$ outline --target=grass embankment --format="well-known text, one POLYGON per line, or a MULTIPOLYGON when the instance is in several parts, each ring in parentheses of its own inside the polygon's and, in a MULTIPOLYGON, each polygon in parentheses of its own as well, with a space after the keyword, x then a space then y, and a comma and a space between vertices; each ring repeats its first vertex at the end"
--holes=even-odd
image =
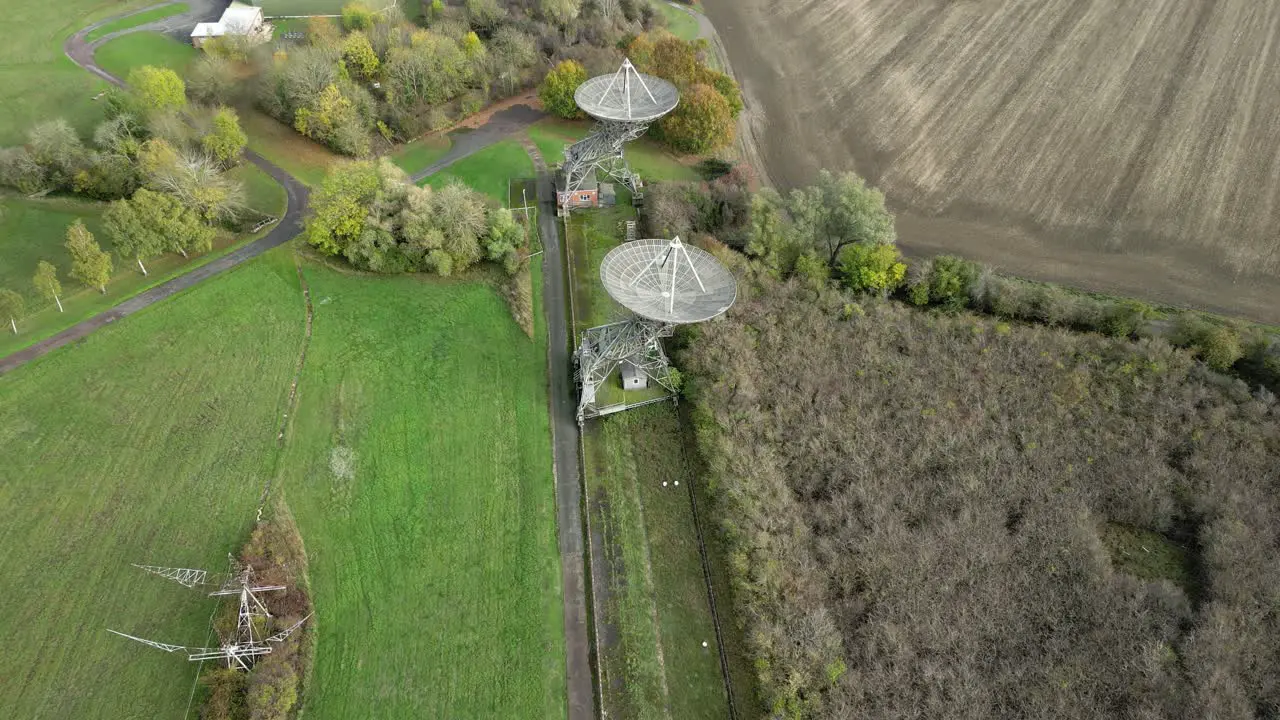
POLYGON ((10 644, 0 661, 0 718, 64 717, 68 718, 183 717, 197 665, 106 633, 106 627, 173 643, 204 644, 209 627, 210 601, 204 594, 143 573, 128 564, 139 563, 222 569, 228 554, 245 542, 263 486, 276 464, 275 440, 302 336, 303 312, 293 265, 280 251, 91 335, 79 344, 0 377, 0 438, 6 454, 0 465, 0 503, 12 510, 0 528, 0 633, 10 644))
POLYGON ((185 73, 187 66, 197 58, 199 53, 195 48, 158 32, 142 31, 111 39, 96 49, 94 56, 95 62, 105 70, 113 75, 127 80, 130 70, 145 65, 172 69, 181 76, 185 73))
MULTIPOLYGON (((639 174, 643 181, 692 181, 701 179, 694 167, 647 138, 642 138, 626 145, 625 155, 633 171, 639 174)), ((529 128, 528 133, 550 167, 562 163, 565 146, 581 139, 591 130, 592 125, 585 121, 567 121, 553 118, 541 121, 529 128)))
POLYGON ((174 3, 165 6, 152 9, 112 21, 101 26, 86 35, 85 39, 88 43, 112 33, 128 29, 186 12, 190 9, 187 3, 174 3))
MULTIPOLYGON (((8 261, 0 267, 0 286, 25 294, 27 315, 19 324, 19 334, 0 333, 0 356, 19 350, 107 309, 141 292, 198 267, 260 237, 272 228, 265 228, 254 235, 237 235, 224 231, 217 232, 211 251, 186 258, 170 253, 146 261, 149 275, 142 275, 133 262, 114 257, 114 270, 105 294, 80 284, 69 276, 71 261, 64 247, 66 228, 76 219, 82 219, 105 251, 112 252, 111 240, 101 229, 101 217, 107 205, 64 198, 34 199, 7 197, 0 200, 0 251, 8 261), (61 298, 65 312, 58 312, 56 305, 36 293, 31 281, 39 260, 47 260, 57 267, 64 294, 61 298)), ((256 166, 246 163, 231 171, 244 181, 251 210, 278 218, 283 216, 286 206, 285 190, 256 166)))
MULTIPOLYGON (((262 8, 265 16, 295 16, 340 14, 342 6, 350 0, 261 0, 257 4, 262 8)), ((383 7, 389 2, 394 2, 394 0, 371 0, 364 4, 368 7, 375 9, 383 7)))
POLYGON ((284 458, 282 481, 307 543, 320 637, 307 717, 563 717, 563 626, 547 410, 545 333, 540 326, 532 342, 512 322, 500 298, 484 283, 346 274, 310 264, 305 269, 315 309, 314 330, 284 458))
POLYGON ((103 0, 66 0, 55 5, 18 0, 0 0, 0 9, 10 29, 0 50, 0 108, 0 145, 6 146, 24 143, 28 129, 41 122, 60 117, 66 119, 85 137, 103 117, 102 105, 92 98, 108 87, 105 82, 78 67, 64 55, 62 47, 64 40, 94 20, 148 4, 149 0, 140 0, 121 3, 108 3, 103 0))
MULTIPOLYGON (((590 494, 605 498, 610 516, 604 539, 618 550, 624 577, 615 579, 612 606, 608 609, 620 631, 620 646, 611 662, 613 672, 624 672, 622 693, 609 697, 609 704, 621 717, 724 718, 728 711, 714 629, 689 495, 697 472, 683 445, 686 431, 673 405, 660 404, 609 416, 588 431, 588 460, 586 470, 590 494)), ((741 655, 735 657, 742 677, 750 678, 741 655)))
POLYGON ((524 148, 516 140, 503 140, 460 160, 441 171, 425 178, 418 184, 438 188, 457 180, 503 204, 508 200, 508 182, 514 178, 529 177, 534 174, 533 164, 524 148))
POLYGON ((399 147, 390 157, 395 164, 410 175, 425 169, 445 155, 453 144, 447 135, 434 135, 429 137, 420 138, 399 147))
POLYGON ((299 134, 290 127, 251 107, 238 107, 242 127, 248 136, 248 147, 308 186, 314 188, 320 186, 328 169, 333 163, 342 160, 341 156, 299 134))

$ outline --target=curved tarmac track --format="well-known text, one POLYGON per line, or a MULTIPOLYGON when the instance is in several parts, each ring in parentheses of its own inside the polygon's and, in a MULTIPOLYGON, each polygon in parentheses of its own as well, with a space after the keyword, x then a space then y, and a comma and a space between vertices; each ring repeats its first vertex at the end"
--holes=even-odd
MULTIPOLYGON (((243 156, 272 177, 286 190, 287 208, 285 215, 266 235, 224 256, 139 294, 105 311, 29 347, 0 359, 1 375, 53 350, 83 338, 95 330, 191 287, 198 283, 282 244, 296 236, 300 230, 309 195, 308 188, 295 178, 257 154, 246 150, 243 156)), ((110 34, 89 43, 85 41, 86 35, 98 27, 114 20, 151 9, 150 7, 108 18, 82 29, 66 41, 63 52, 76 64, 117 86, 124 86, 123 80, 108 73, 94 62, 93 55, 99 45, 119 35, 142 30, 172 29, 176 23, 189 21, 194 14, 206 15, 214 3, 196 0, 191 12, 110 34)))

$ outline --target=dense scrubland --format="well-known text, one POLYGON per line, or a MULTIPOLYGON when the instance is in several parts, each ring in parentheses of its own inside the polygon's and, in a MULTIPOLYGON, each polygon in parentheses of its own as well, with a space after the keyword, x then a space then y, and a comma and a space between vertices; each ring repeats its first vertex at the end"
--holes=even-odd
POLYGON ((698 443, 709 468, 715 514, 730 542, 736 619, 745 626, 763 694, 777 717, 1273 717, 1279 710, 1280 552, 1280 409, 1271 393, 1213 373, 1161 340, 1133 341, 930 310, 791 281, 754 281, 725 319, 700 327, 679 355, 694 403, 698 443))

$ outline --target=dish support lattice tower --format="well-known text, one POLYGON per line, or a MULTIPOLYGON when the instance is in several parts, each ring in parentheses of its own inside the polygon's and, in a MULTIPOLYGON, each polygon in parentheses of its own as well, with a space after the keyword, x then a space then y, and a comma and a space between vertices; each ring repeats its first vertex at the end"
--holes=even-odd
POLYGON ((666 401, 677 392, 671 379, 670 361, 662 348, 661 339, 673 335, 675 325, 639 317, 588 329, 582 333, 580 344, 575 354, 577 378, 582 389, 577 415, 579 425, 589 418, 610 414, 651 402, 666 401), (649 400, 641 403, 602 405, 598 402, 597 393, 612 374, 624 362, 629 362, 638 370, 669 391, 670 395, 649 400))
POLYGON ((592 133, 567 148, 563 165, 567 191, 572 193, 581 189, 586 180, 598 169, 625 186, 635 195, 641 192, 642 182, 626 161, 623 150, 625 144, 638 138, 645 133, 651 121, 628 121, 598 120, 592 133))

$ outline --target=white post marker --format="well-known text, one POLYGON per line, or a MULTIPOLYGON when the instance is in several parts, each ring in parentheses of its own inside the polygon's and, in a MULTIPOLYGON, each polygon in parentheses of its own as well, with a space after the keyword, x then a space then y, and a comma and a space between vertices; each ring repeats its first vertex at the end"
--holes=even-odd
POLYGON ((707 641, 703 641, 702 643, 702 647, 705 648, 709 647, 708 646, 708 642, 707 641))

